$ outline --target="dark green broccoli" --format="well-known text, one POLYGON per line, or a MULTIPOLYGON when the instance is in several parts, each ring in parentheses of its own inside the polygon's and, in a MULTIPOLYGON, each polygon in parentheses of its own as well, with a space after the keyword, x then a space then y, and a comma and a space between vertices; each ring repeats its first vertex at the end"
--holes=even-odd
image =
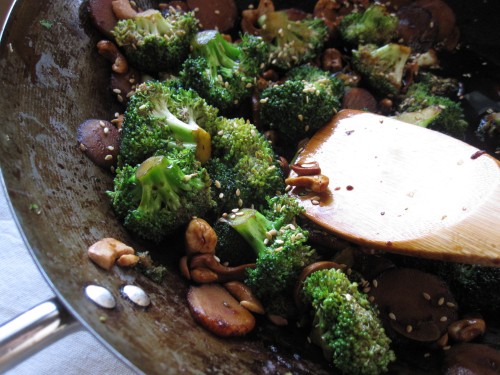
POLYGON ((326 25, 322 19, 316 18, 308 18, 301 20, 291 20, 286 12, 282 11, 276 11, 267 13, 258 19, 259 33, 270 46, 268 63, 273 67, 287 70, 295 66, 301 65, 315 58, 323 47, 328 37, 328 31, 326 25))
POLYGON ((356 375, 376 375, 387 371, 389 364, 395 360, 395 354, 390 348, 390 340, 387 336, 378 317, 376 309, 368 300, 366 295, 358 291, 357 283, 352 283, 342 271, 337 269, 315 271, 305 279, 303 286, 304 301, 312 307, 313 316, 311 340, 322 348, 324 354, 342 373, 356 375))
POLYGON ((128 164, 135 165, 158 152, 163 153, 167 152, 173 148, 191 148, 196 149, 196 157, 203 162, 209 159, 211 152, 211 137, 203 128, 217 119, 217 109, 210 106, 192 90, 172 88, 170 82, 150 81, 139 86, 134 94, 130 99, 126 110, 123 124, 119 158, 119 165, 128 164))
POLYGON ((273 150, 267 139, 257 129, 254 125, 243 119, 228 119, 220 116, 218 120, 205 128, 212 137, 212 156, 214 160, 209 161, 207 167, 214 182, 213 191, 217 206, 218 214, 242 207, 258 207, 265 203, 266 196, 273 196, 285 189, 284 176, 273 150))
POLYGON ((126 228, 141 238, 155 242, 160 242, 186 224, 194 216, 203 216, 213 208, 214 204, 210 187, 210 179, 206 171, 195 157, 194 149, 173 150, 165 155, 150 157, 138 166, 125 165, 117 169, 113 191, 108 191, 112 206, 117 216, 123 223, 126 228))
POLYGON ((308 65, 304 65, 291 70, 287 76, 285 82, 267 88, 261 93, 260 106, 260 120, 263 125, 277 131, 284 144, 296 145, 301 140, 313 134, 321 127, 340 109, 344 88, 342 81, 329 73, 318 68, 308 65))
MULTIPOLYGON (((277 307, 284 306, 282 296, 289 298, 299 275, 303 268, 318 259, 314 249, 307 244, 308 232, 302 229, 296 224, 295 219, 303 210, 296 200, 287 195, 280 195, 267 200, 269 207, 261 212, 254 209, 243 208, 220 219, 220 223, 228 225, 243 237, 250 246, 256 257, 256 268, 246 270, 248 274, 245 284, 249 285, 265 306, 268 312, 282 314, 284 311, 276 311, 277 307)), ((233 246, 233 242, 229 243, 225 242, 224 246, 233 246)))
POLYGON ((374 44, 381 45, 389 43, 395 36, 399 20, 397 16, 390 14, 385 6, 378 3, 369 6, 366 10, 358 12, 353 12, 343 17, 339 25, 339 31, 343 40, 348 43, 355 46, 367 44, 374 44))
POLYGON ((430 88, 425 82, 419 82, 411 85, 398 107, 399 114, 395 117, 402 121, 414 124, 436 130, 460 139, 464 139, 468 124, 465 119, 463 110, 459 103, 443 96, 432 95, 430 88))
POLYGON ((191 55, 184 63, 180 75, 180 79, 185 86, 194 89, 208 102, 221 110, 225 110, 234 106, 251 96, 255 82, 268 47, 261 38, 243 34, 241 43, 237 44, 228 41, 218 32, 214 30, 206 30, 198 33, 191 43, 192 47, 191 55))
POLYGON ((192 12, 171 12, 165 17, 157 10, 148 10, 137 14, 133 19, 119 20, 112 32, 118 46, 122 47, 129 62, 138 69, 146 72, 153 73, 168 71, 176 71, 189 55, 190 41, 198 29, 198 22, 192 12))
POLYGON ((397 96, 402 86, 405 65, 411 53, 411 49, 407 46, 396 44, 387 44, 381 47, 371 44, 361 46, 352 52, 352 62, 354 67, 361 75, 367 84, 374 90, 376 94, 383 96, 397 96))

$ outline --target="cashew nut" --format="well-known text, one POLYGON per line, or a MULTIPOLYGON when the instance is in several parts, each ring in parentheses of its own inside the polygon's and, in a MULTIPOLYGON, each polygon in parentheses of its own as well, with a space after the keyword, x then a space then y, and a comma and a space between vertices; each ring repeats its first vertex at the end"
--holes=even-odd
POLYGON ((188 255, 197 254, 214 254, 217 242, 217 236, 211 225, 204 220, 199 218, 194 218, 189 223, 185 233, 186 248, 186 252, 188 255))
POLYGON ((450 337, 459 342, 467 342, 471 341, 477 337, 483 335, 486 330, 486 325, 484 320, 480 318, 468 318, 466 319, 459 320, 449 325, 448 329, 448 333, 450 337))
POLYGON ((89 258, 99 266, 107 270, 111 269, 117 259, 126 254, 134 254, 135 252, 133 248, 113 238, 105 238, 90 246, 88 250, 88 254, 89 258))
POLYGON ((112 63, 112 70, 119 74, 125 74, 128 70, 128 64, 125 57, 119 50, 117 46, 112 42, 108 40, 102 40, 97 43, 97 47, 98 53, 112 63))

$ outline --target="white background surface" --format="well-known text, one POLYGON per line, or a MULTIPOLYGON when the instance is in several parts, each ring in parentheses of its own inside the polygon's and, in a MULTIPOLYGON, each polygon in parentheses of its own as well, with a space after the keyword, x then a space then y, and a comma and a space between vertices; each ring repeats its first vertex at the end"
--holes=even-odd
MULTIPOLYGON (((53 297, 54 294, 38 270, 21 237, 14 221, 2 187, 0 185, 0 326, 8 321, 32 307, 53 297)), ((116 374, 127 375, 134 373, 105 348, 87 331, 81 330, 67 336, 41 351, 6 373, 10 375, 49 375, 68 374, 89 375, 100 374, 112 375, 116 374)), ((0 29, 3 25, 3 20, 13 0, 0 0, 0 29)))

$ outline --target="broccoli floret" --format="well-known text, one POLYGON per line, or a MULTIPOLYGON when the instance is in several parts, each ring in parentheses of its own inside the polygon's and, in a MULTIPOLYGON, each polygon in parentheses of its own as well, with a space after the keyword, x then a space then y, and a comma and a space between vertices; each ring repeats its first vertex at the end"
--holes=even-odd
POLYGON ((211 155, 211 137, 203 128, 217 119, 217 109, 210 106, 192 90, 174 89, 169 82, 150 81, 139 86, 127 105, 123 124, 119 158, 119 165, 128 164, 135 165, 157 153, 164 153, 174 148, 195 148, 197 158, 204 163, 211 155))
POLYGON ((212 152, 214 160, 209 161, 210 176, 214 182, 214 198, 217 202, 217 209, 219 214, 241 207, 258 207, 265 203, 266 196, 274 196, 278 192, 285 191, 284 176, 273 150, 266 138, 260 133, 254 125, 243 119, 228 119, 220 116, 217 122, 206 128, 212 139, 212 152))
POLYGON ((443 96, 432 95, 430 88, 427 84, 422 82, 412 84, 398 108, 399 115, 395 116, 399 120, 414 124, 445 133, 456 138, 463 139, 468 126, 467 122, 464 118, 464 113, 462 108, 459 103, 443 96))
POLYGON ((384 5, 376 3, 371 5, 364 11, 351 13, 343 17, 340 23, 339 28, 340 34, 343 40, 352 45, 367 44, 374 44, 381 45, 389 43, 393 39, 396 34, 396 30, 398 25, 398 17, 389 13, 384 5))
POLYGON ((478 311, 484 314, 497 315, 500 313, 500 295, 497 293, 491 293, 492 290, 496 290, 500 284, 500 268, 456 263, 449 263, 446 267, 441 269, 439 274, 447 283, 462 309, 466 308, 469 312, 478 311))
POLYGON ((254 292, 260 299, 270 313, 283 313, 283 311, 276 312, 272 307, 283 306, 283 295, 289 298, 292 290, 302 269, 309 264, 317 260, 317 255, 314 249, 307 244, 308 232, 299 227, 295 222, 295 218, 303 209, 296 200, 285 194, 268 199, 269 208, 260 212, 254 209, 244 208, 235 213, 226 216, 219 221, 227 224, 243 237, 250 246, 256 257, 256 268, 246 270, 248 275, 245 283, 251 287, 254 292))
POLYGON ((141 238, 155 242, 161 241, 187 223, 194 216, 203 216, 214 207, 210 186, 210 179, 206 171, 196 159, 194 150, 190 149, 174 150, 165 155, 157 156, 152 156, 139 165, 134 167, 128 165, 118 168, 114 181, 114 190, 108 192, 113 209, 126 228, 141 238))
POLYGON ((405 65, 411 53, 411 49, 407 46, 396 44, 387 44, 381 47, 378 47, 372 44, 367 44, 360 47, 352 52, 352 61, 354 68, 358 71, 369 86, 378 94, 382 96, 388 95, 391 96, 396 96, 401 88, 405 65))
POLYGON ((301 20, 294 21, 289 18, 286 12, 282 11, 275 11, 263 15, 258 19, 259 33, 270 46, 269 56, 268 61, 271 66, 286 70, 296 66, 301 65, 316 57, 319 52, 323 47, 328 37, 328 33, 326 25, 322 19, 316 18, 308 18, 301 20))
POLYGON ((336 367, 344 373, 353 374, 374 375, 386 372, 390 363, 395 360, 395 354, 390 348, 390 340, 387 336, 378 317, 376 309, 368 300, 365 294, 359 293, 357 284, 351 282, 341 270, 329 269, 314 272, 305 279, 303 286, 304 300, 312 306, 313 316, 311 339, 322 348, 326 358, 330 359, 336 367))
POLYGON ((157 10, 148 10, 137 14, 133 19, 120 20, 112 31, 117 45, 123 48, 125 54, 130 63, 138 69, 151 73, 166 71, 176 71, 184 60, 188 57, 191 39, 198 30, 198 22, 192 12, 171 12, 165 17, 157 10))
POLYGON ((206 30, 198 33, 192 42, 192 49, 191 56, 184 63, 180 75, 181 80, 185 86, 195 90, 211 104, 223 111, 240 103, 246 98, 250 97, 262 62, 264 52, 268 48, 261 38, 248 35, 242 36, 242 41, 238 44, 227 41, 219 32, 212 30, 206 30))
POLYGON ((263 125, 277 131, 284 144, 296 145, 301 140, 313 134, 333 116, 341 106, 341 100, 344 90, 342 81, 329 73, 318 68, 308 65, 292 69, 289 73, 285 82, 267 88, 261 93, 260 108, 260 120, 263 125))

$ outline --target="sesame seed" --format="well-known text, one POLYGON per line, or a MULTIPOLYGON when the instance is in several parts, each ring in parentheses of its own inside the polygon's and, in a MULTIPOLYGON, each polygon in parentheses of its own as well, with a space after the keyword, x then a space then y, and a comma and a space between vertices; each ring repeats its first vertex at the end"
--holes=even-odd
POLYGON ((107 145, 107 148, 109 151, 113 151, 114 150, 114 146, 109 145, 108 147, 107 145))
POLYGON ((238 202, 238 206, 241 207, 243 206, 243 202, 242 199, 239 199, 238 202))
POLYGON ((253 84, 251 83, 247 83, 245 87, 248 88, 254 87, 253 86, 253 84))
POLYGON ((220 14, 220 10, 214 10, 214 13, 218 15, 220 14))
POLYGON ((440 306, 444 304, 445 300, 444 297, 441 297, 438 301, 438 305, 440 306))
POLYGON ((318 200, 312 199, 311 202, 313 205, 319 205, 320 203, 318 200))
POLYGON ((452 347, 449 345, 445 346, 444 345, 443 350, 448 350, 452 347))
POLYGON ((428 293, 424 292, 421 294, 423 295, 424 299, 429 300, 431 299, 431 297, 428 293))
POLYGON ((449 319, 445 316, 442 316, 440 319, 440 322, 445 322, 449 319))
POLYGON ((284 243, 284 241, 283 240, 279 240, 279 239, 274 242, 279 245, 285 244, 284 243))
POLYGON ((103 130, 104 134, 108 134, 109 132, 109 128, 107 127, 106 126, 103 130))
POLYGON ((239 197, 241 193, 240 189, 238 188, 237 187, 235 194, 238 198, 239 197))
POLYGON ((117 94, 121 94, 121 90, 117 88, 115 88, 114 90, 113 88, 113 92, 117 94))
POLYGON ((388 315, 390 319, 395 321, 396 319, 396 318, 395 314, 391 312, 391 313, 388 314, 388 315))
POLYGON ((283 247, 279 247, 275 249, 276 252, 284 250, 283 249, 283 247))
POLYGON ((233 219, 237 216, 234 214, 230 214, 229 217, 231 219, 233 219))
POLYGON ((109 154, 107 155, 106 155, 104 159, 107 161, 114 159, 113 158, 113 156, 109 154))
POLYGON ((80 143, 79 146, 81 151, 86 151, 87 149, 87 147, 82 143, 80 143))
POLYGON ((302 114, 299 114, 298 117, 299 121, 303 121, 304 117, 302 114))
POLYGON ((220 136, 222 136, 224 133, 223 129, 222 131, 221 129, 217 134, 220 136))
POLYGON ((268 237, 267 239, 266 237, 263 242, 265 244, 263 245, 268 245, 269 241, 268 237))
POLYGON ((375 298, 374 296, 369 296, 368 299, 370 302, 374 302, 375 298))
POLYGON ((308 126, 307 124, 304 129, 307 133, 308 132, 310 128, 309 124, 308 126))
POLYGON ((276 234, 278 233, 276 229, 273 229, 268 232, 272 236, 278 235, 276 234))
POLYGON ((119 102, 123 102, 123 97, 121 95, 117 95, 117 99, 119 102))
POLYGON ((264 99, 260 99, 260 103, 263 104, 267 103, 269 99, 270 98, 262 98, 264 99))
POLYGON ((427 353, 424 354, 424 358, 426 358, 430 357, 431 354, 427 352, 427 353))
POLYGON ((413 331, 413 327, 411 325, 407 325, 406 327, 406 331, 407 333, 411 333, 413 331))
POLYGON ((376 288, 378 287, 378 282, 375 278, 372 282, 373 287, 376 288))
POLYGON ((236 216, 243 216, 244 214, 244 212, 238 212, 237 211, 236 216))
POLYGON ((100 126, 104 128, 106 126, 104 122, 101 120, 100 119, 99 124, 100 126))
POLYGON ((219 197, 221 200, 224 196, 224 194, 222 193, 221 194, 220 192, 219 197))
POLYGON ((216 180, 215 181, 215 187, 219 189, 221 188, 221 185, 220 181, 216 180))
POLYGON ((285 192, 287 192, 291 190, 292 186, 291 185, 287 185, 285 188, 285 192))
POLYGON ((239 208, 235 208, 230 211, 234 213, 235 213, 239 211, 239 208))
POLYGON ((447 302, 446 304, 447 306, 452 308, 456 307, 456 304, 455 304, 451 302, 447 302))
POLYGON ((363 292, 366 293, 370 292, 371 288, 369 287, 367 287, 363 289, 363 292))

